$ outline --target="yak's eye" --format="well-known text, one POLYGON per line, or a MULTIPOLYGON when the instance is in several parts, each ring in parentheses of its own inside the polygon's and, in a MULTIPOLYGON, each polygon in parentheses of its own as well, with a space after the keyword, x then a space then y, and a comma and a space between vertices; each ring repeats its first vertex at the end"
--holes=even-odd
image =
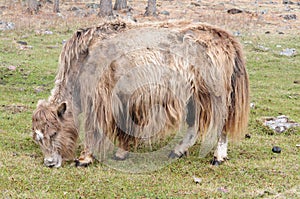
POLYGON ((57 136, 57 132, 55 132, 49 137, 52 139, 56 137, 57 136))

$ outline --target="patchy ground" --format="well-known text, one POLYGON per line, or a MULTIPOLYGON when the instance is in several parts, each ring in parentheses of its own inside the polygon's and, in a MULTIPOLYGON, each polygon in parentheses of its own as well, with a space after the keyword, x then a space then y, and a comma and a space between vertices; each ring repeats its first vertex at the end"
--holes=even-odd
MULTIPOLYGON (((140 21, 159 21, 171 19, 182 19, 205 22, 220 26, 230 30, 236 34, 248 34, 259 33, 274 34, 297 33, 300 29, 300 0, 289 1, 275 0, 229 0, 225 1, 205 0, 194 0, 186 1, 170 0, 158 1, 157 9, 158 17, 147 18, 143 17, 146 5, 145 1, 134 1, 132 0, 127 2, 130 9, 113 12, 120 17, 140 21)), ((0 10, 1 19, 0 24, 0 31, 5 26, 9 29, 15 28, 18 29, 38 27, 48 28, 52 25, 59 26, 66 28, 71 26, 75 23, 85 26, 95 24, 100 20, 97 16, 98 8, 99 4, 87 1, 85 2, 81 1, 73 2, 66 0, 60 7, 61 13, 57 14, 52 13, 52 8, 53 4, 49 3, 44 3, 40 10, 40 14, 36 16, 32 16, 25 13, 25 8, 19 3, 2 3, 0 10)))

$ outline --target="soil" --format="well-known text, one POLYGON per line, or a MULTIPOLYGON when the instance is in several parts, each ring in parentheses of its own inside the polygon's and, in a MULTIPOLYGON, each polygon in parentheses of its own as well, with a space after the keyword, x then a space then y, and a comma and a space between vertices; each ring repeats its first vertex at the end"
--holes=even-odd
MULTIPOLYGON (((258 33, 275 34, 284 34, 291 33, 298 34, 300 31, 300 0, 285 1, 279 0, 227 0, 223 1, 215 0, 163 0, 157 1, 157 8, 158 16, 154 17, 144 17, 145 8, 147 4, 146 1, 138 1, 128 0, 129 9, 118 11, 114 11, 114 15, 124 18, 129 18, 132 20, 140 22, 147 21, 162 21, 178 19, 185 20, 189 20, 208 23, 222 27, 230 31, 236 35, 245 34, 254 34, 258 33)), ((45 0, 40 9, 39 14, 33 15, 26 13, 26 6, 24 2, 20 1, 2 1, 0 4, 0 13, 1 21, 6 22, 13 22, 16 29, 31 28, 49 28, 56 25, 64 27, 68 26, 72 27, 73 24, 83 27, 98 23, 102 20, 97 15, 99 8, 97 8, 99 2, 78 0, 74 1, 69 0, 61 1, 60 10, 58 14, 52 12, 54 5, 45 0)))

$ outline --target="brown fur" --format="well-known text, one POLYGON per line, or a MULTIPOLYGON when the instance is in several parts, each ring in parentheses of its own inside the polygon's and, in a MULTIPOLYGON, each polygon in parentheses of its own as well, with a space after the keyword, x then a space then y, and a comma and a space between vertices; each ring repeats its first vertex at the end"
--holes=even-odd
POLYGON ((168 129, 178 126, 186 116, 186 107, 190 98, 194 100, 194 125, 204 141, 216 143, 216 139, 222 131, 234 138, 240 137, 245 131, 247 126, 249 109, 249 83, 241 47, 239 43, 229 34, 225 31, 205 24, 191 24, 187 22, 178 22, 135 25, 119 21, 105 23, 99 26, 86 29, 78 30, 69 41, 65 44, 60 57, 59 69, 53 91, 47 102, 39 104, 33 116, 33 129, 39 128, 43 129, 43 125, 52 124, 54 128, 59 128, 62 135, 56 141, 60 143, 66 143, 68 147, 64 147, 60 144, 61 152, 67 156, 74 153, 76 139, 78 135, 78 114, 83 113, 85 117, 85 141, 86 149, 94 153, 100 151, 106 136, 112 139, 118 138, 120 144, 126 150, 130 140, 138 141, 151 138, 153 132, 160 134, 168 129), (62 119, 57 118, 55 107, 66 100, 68 114, 62 119), (151 82, 160 83, 151 87, 151 82), (145 81, 150 83, 142 85, 145 81))

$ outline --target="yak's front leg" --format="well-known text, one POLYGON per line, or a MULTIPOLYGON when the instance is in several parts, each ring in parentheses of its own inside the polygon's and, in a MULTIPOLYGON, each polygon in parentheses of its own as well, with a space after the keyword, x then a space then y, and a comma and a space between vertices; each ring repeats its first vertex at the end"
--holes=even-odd
MULTIPOLYGON (((85 130, 84 145, 84 149, 81 153, 79 158, 75 160, 75 166, 78 167, 87 167, 88 165, 93 163, 94 157, 92 152, 95 147, 95 141, 97 141, 97 138, 98 132, 94 126, 92 122, 93 120, 92 113, 90 109, 88 109, 87 112, 84 124, 85 125, 84 132, 85 130)), ((89 104, 89 107, 91 107, 91 104, 89 104)))
POLYGON ((92 153, 92 149, 91 148, 93 144, 92 141, 94 136, 94 132, 92 131, 87 131, 85 135, 84 148, 84 149, 81 153, 79 158, 75 160, 75 166, 78 167, 87 167, 88 165, 93 163, 94 158, 92 153))
POLYGON ((92 154, 89 150, 90 149, 85 148, 87 149, 84 149, 84 151, 82 151, 79 158, 77 159, 75 159, 75 166, 78 167, 86 167, 91 164, 93 163, 94 159, 93 155, 92 154))
POLYGON ((217 147, 214 153, 214 158, 212 162, 212 165, 216 165, 215 166, 219 165, 223 162, 227 160, 227 156, 228 142, 227 134, 226 134, 223 132, 222 132, 218 142, 217 147))

